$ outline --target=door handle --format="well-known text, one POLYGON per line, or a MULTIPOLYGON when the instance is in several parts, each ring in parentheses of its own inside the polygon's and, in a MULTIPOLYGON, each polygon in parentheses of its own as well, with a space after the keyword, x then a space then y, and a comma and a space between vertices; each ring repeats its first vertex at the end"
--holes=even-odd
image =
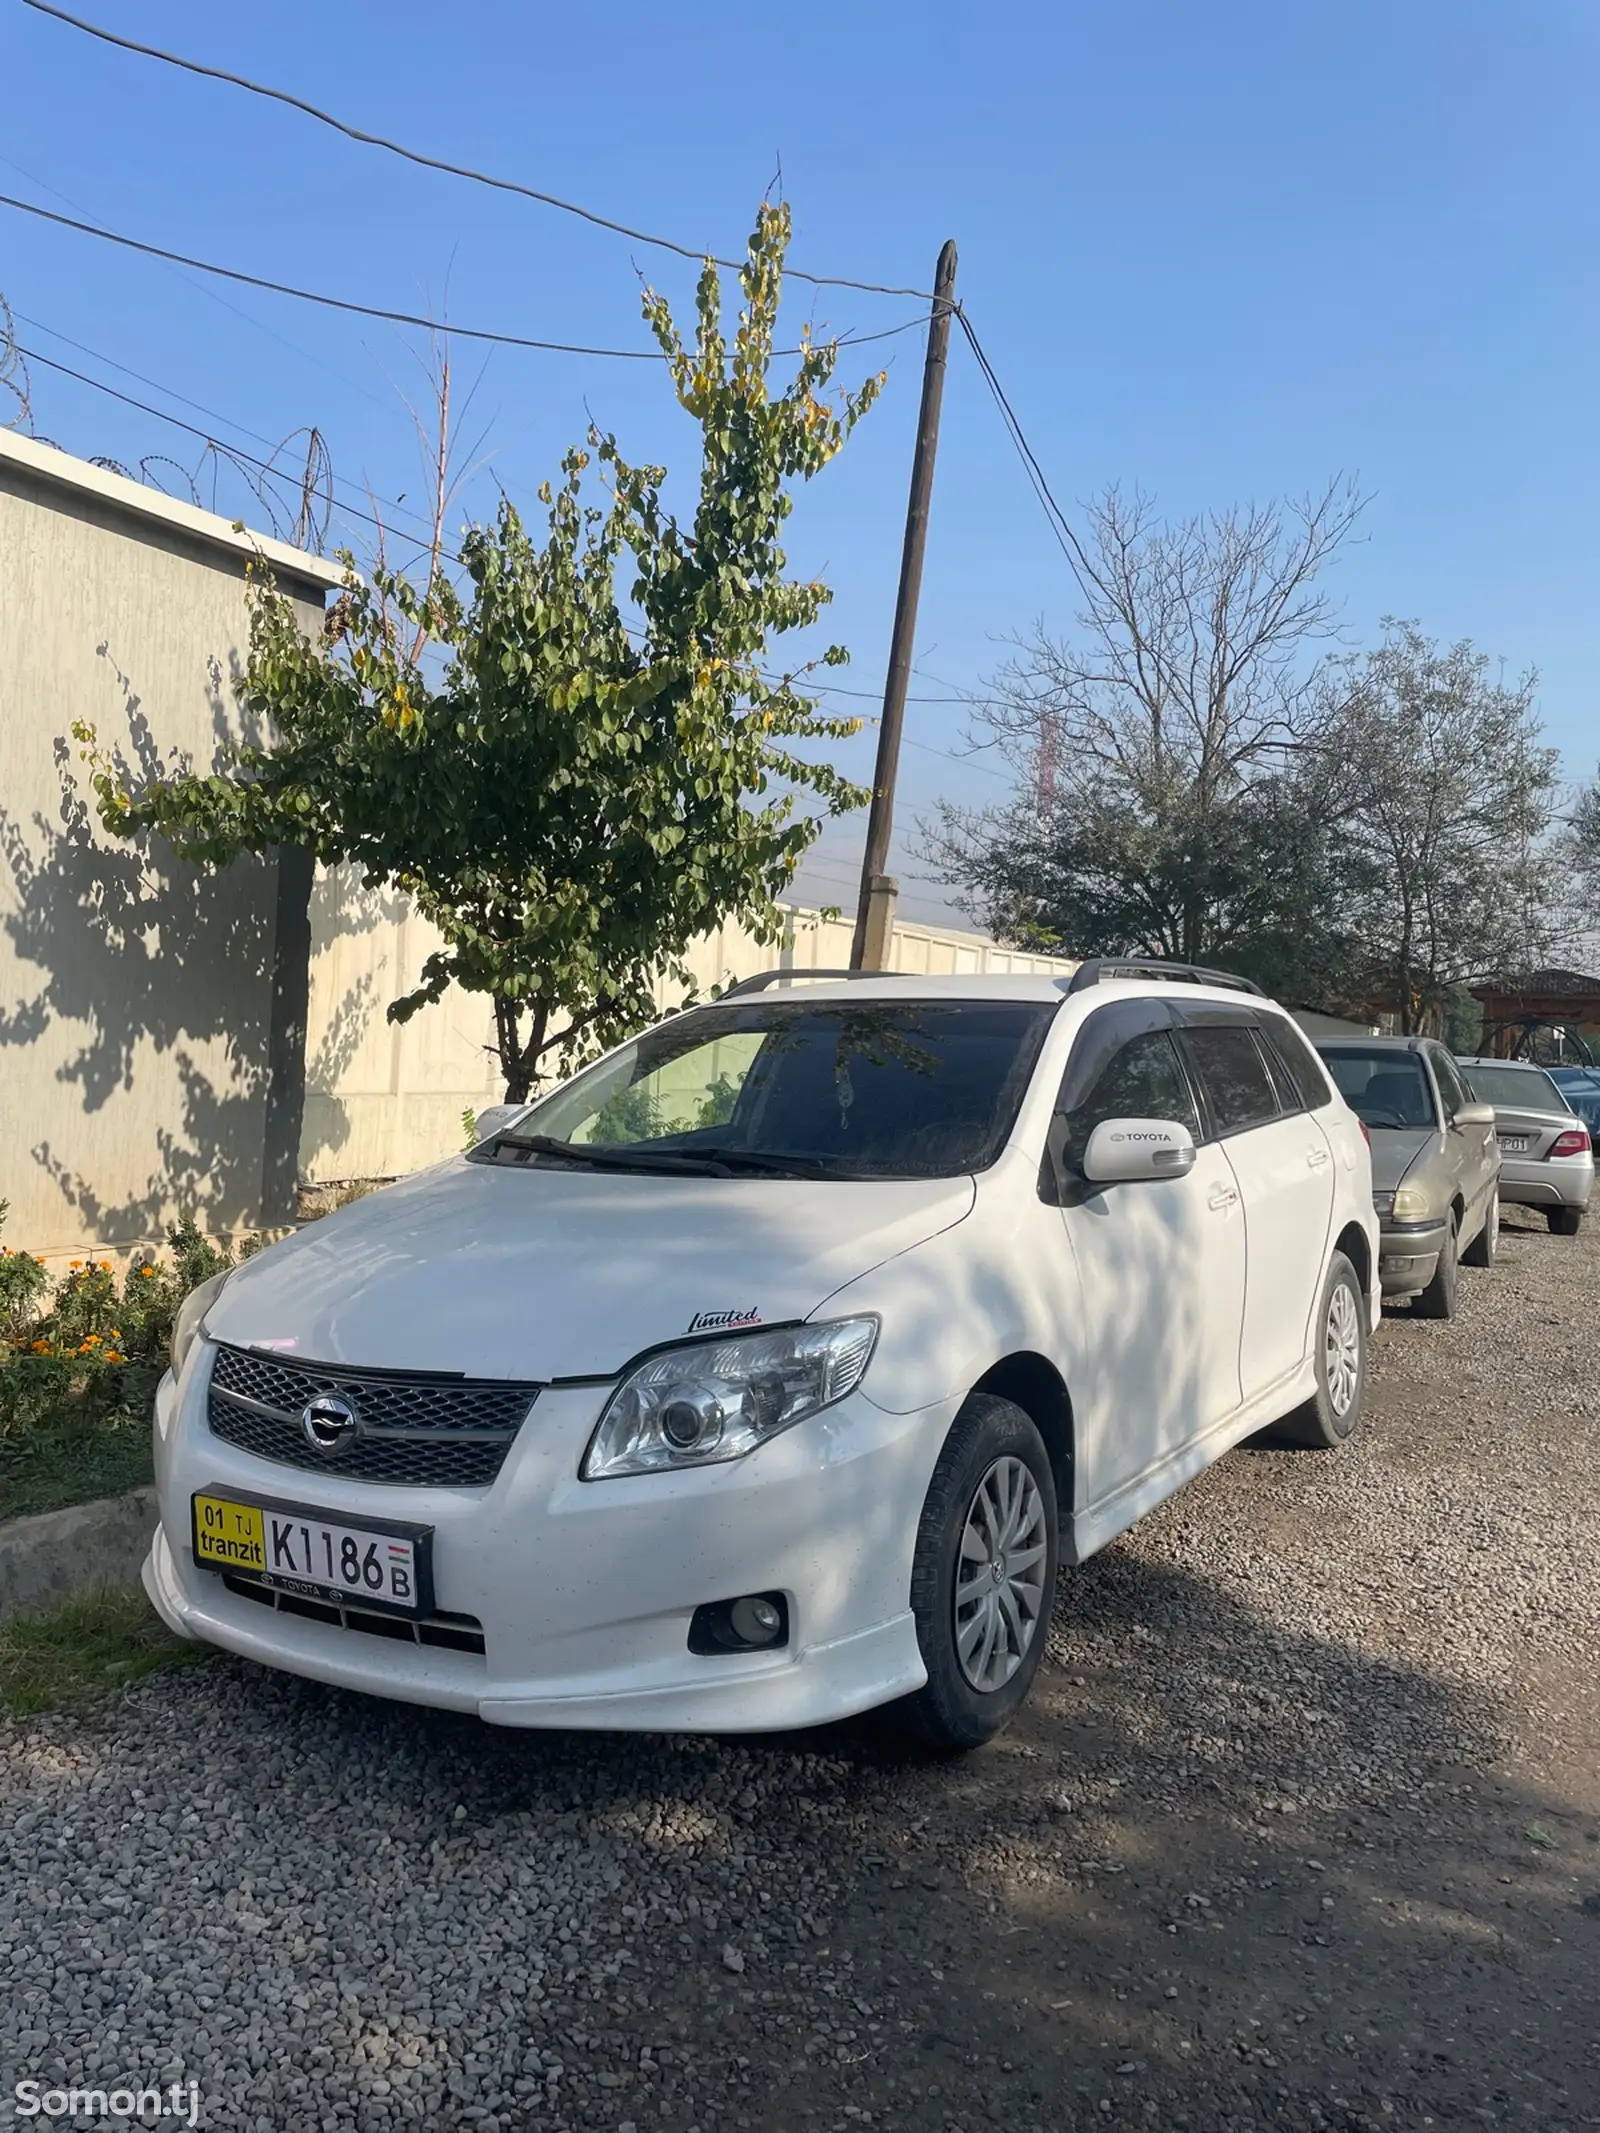
POLYGON ((1215 1211, 1224 1211, 1236 1203, 1239 1196, 1237 1190, 1217 1183, 1208 1194, 1208 1207, 1215 1211))
POLYGON ((1328 1151, 1324 1148, 1313 1148, 1307 1152, 1307 1166, 1313 1170, 1318 1170, 1325 1166, 1329 1160, 1328 1151))

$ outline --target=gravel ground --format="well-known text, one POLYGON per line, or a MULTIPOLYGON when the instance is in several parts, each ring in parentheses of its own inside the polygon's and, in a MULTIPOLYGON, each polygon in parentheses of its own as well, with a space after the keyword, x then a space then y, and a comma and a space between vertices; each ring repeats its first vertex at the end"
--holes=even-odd
POLYGON ((16 2082, 198 2081, 205 2126, 269 2133, 400 2126, 699 2132, 1135 2128, 1171 2133, 1511 2125, 1553 2133, 1600 2125, 1600 1759, 1597 1380, 1600 1229, 1562 1241, 1510 1215, 1497 1269, 1465 1277, 1464 1315, 1451 1327, 1391 1317, 1377 1341, 1369 1423, 1336 1455, 1241 1450, 1066 1583, 1034 1703, 1001 1743, 956 1766, 901 1762, 870 1726, 750 1743, 501 1734, 447 1717, 376 1704, 223 1661, 153 1679, 114 1702, 0 1734, 0 2106, 16 2082))

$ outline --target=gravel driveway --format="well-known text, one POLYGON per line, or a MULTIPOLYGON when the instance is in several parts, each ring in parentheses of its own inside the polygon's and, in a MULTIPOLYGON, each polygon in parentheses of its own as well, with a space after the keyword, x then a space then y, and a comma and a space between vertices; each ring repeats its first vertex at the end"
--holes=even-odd
POLYGON ((900 1764, 867 1727, 748 1743, 501 1734, 443 1716, 372 1703, 223 1660, 157 1678, 90 1713, 26 1723, 0 1738, 0 2109, 16 2081, 198 2080, 204 2126, 274 2133, 399 2126, 783 2133, 1133 2127, 1164 2133, 1512 2125, 1543 2133, 1600 2125, 1600 1581, 1599 1232, 1560 1241, 1510 1215, 1498 1268, 1464 1278, 1464 1316, 1450 1327, 1392 1317, 1377 1340, 1372 1415, 1359 1441, 1331 1456, 1242 1450, 1066 1583, 1035 1701, 1013 1732, 980 1756, 945 1768, 900 1764))

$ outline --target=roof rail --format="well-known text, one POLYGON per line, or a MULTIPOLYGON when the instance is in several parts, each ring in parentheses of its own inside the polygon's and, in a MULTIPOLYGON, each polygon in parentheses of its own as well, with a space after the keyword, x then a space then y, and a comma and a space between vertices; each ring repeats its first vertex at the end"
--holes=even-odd
POLYGON ((1157 958, 1129 958, 1095 957, 1082 961, 1066 988, 1069 995, 1105 981, 1118 978, 1157 979, 1178 983, 1222 987, 1265 997, 1262 987, 1247 978, 1215 969, 1157 958))
POLYGON ((717 996, 719 1001, 763 991, 777 984, 798 979, 812 979, 830 981, 860 981, 905 974, 873 970, 797 966, 767 970, 737 982, 717 996))

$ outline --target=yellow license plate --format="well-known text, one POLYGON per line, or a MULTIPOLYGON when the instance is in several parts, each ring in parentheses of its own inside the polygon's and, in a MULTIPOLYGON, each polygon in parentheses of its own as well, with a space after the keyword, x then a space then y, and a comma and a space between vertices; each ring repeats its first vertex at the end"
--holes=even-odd
POLYGON ((246 1575, 279 1590, 344 1605, 352 1602, 380 1612, 414 1616, 432 1611, 431 1527, 386 1520, 381 1527, 370 1527, 308 1506, 271 1499, 256 1501, 210 1492, 196 1492, 191 1499, 193 1551, 199 1567, 246 1575))
POLYGON ((264 1512, 260 1506, 215 1496, 196 1494, 193 1499, 193 1531, 195 1555, 200 1563, 213 1567, 258 1571, 267 1570, 264 1512))

